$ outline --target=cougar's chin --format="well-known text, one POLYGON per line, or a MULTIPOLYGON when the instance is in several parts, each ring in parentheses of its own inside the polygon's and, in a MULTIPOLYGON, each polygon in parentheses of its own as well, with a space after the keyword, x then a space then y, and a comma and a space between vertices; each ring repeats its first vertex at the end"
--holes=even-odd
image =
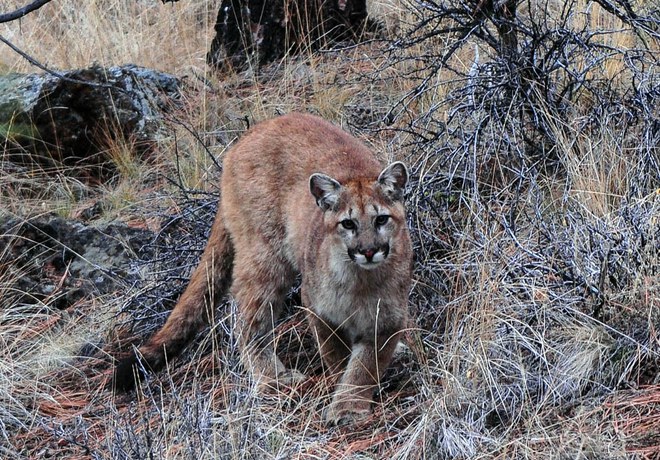
POLYGON ((382 262, 375 262, 371 261, 373 262, 358 263, 356 262, 357 265, 362 269, 368 270, 372 270, 382 266, 382 262))

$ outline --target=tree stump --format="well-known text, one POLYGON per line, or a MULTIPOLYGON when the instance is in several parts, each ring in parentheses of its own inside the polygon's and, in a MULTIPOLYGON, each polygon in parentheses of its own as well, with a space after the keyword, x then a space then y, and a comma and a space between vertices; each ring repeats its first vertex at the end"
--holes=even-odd
POLYGON ((217 16, 215 28, 216 33, 207 56, 207 64, 218 69, 243 68, 251 64, 256 67, 281 58, 289 53, 295 53, 305 50, 314 50, 332 43, 348 40, 359 40, 365 30, 374 27, 367 17, 366 0, 223 0, 217 16))

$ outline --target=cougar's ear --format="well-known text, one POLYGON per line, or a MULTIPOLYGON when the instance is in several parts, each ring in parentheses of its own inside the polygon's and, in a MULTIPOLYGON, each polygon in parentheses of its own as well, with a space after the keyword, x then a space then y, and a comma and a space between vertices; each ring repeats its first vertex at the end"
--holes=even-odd
POLYGON ((317 205, 324 211, 331 209, 336 209, 339 203, 339 199, 342 187, 341 184, 334 179, 324 174, 317 173, 310 175, 309 183, 311 194, 315 197, 317 205))
POLYGON ((378 182, 387 196, 396 201, 402 200, 404 193, 405 187, 408 181, 408 172, 406 166, 401 162, 394 162, 384 169, 380 174, 378 178, 378 182))

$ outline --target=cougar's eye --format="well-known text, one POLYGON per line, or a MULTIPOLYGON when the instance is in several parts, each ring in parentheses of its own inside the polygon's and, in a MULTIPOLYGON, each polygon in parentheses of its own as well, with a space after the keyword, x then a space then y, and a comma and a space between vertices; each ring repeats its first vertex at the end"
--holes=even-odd
POLYGON ((389 215, 378 215, 375 219, 375 224, 376 226, 380 226, 384 225, 389 221, 390 217, 389 215))
POLYGON ((340 222, 340 223, 342 226, 344 228, 348 230, 354 230, 356 229, 356 225, 354 221, 350 219, 345 219, 340 222))

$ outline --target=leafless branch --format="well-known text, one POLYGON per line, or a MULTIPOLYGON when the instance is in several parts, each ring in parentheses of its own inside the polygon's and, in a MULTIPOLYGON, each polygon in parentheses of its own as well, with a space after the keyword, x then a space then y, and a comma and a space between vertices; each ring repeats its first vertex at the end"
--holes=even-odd
POLYGON ((52 0, 36 0, 31 3, 12 12, 8 13, 0 14, 0 23, 10 22, 21 18, 34 11, 40 8, 50 2, 52 0))

